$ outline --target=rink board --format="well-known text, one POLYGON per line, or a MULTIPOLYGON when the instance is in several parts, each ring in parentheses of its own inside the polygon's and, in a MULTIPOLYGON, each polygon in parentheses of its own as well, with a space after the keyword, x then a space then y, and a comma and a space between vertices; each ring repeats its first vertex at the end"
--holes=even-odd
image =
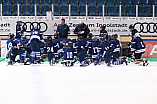
MULTIPOLYGON (((151 61, 157 61, 157 39, 143 39, 144 42, 146 46, 146 51, 142 56, 142 58, 145 58, 151 61)), ((5 58, 6 54, 7 50, 6 52, 7 48, 6 50, 7 46, 6 48, 6 41, 9 39, 1 39, 1 57, 3 58, 0 58, 0 61, 3 61, 1 60, 5 61, 7 60, 2 60, 5 58)))
POLYGON ((143 55, 142 58, 148 58, 152 61, 157 61, 157 39, 143 39, 144 42, 146 46, 146 51, 143 55))

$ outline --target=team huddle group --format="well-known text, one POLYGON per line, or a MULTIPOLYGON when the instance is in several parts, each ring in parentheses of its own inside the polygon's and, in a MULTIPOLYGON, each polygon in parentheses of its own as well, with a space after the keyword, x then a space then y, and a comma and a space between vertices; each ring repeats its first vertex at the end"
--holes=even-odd
MULTIPOLYGON (((17 62, 24 63, 24 65, 37 64, 41 64, 41 62, 44 62, 43 59, 47 58, 50 65, 57 64, 55 63, 60 63, 66 66, 74 66, 76 62, 77 63, 79 62, 81 67, 82 66, 87 66, 91 64, 92 63, 95 65, 106 64, 108 67, 112 65, 110 64, 116 65, 120 65, 124 63, 127 64, 129 60, 125 57, 119 57, 121 45, 118 39, 118 35, 114 34, 109 36, 106 30, 106 26, 101 26, 100 29, 100 33, 98 37, 93 36, 93 35, 89 30, 87 26, 81 21, 80 20, 80 24, 76 27, 74 32, 78 34, 78 38, 75 40, 68 40, 62 39, 63 35, 66 33, 70 33, 68 27, 66 30, 67 25, 63 24, 60 24, 58 28, 57 26, 57 31, 54 35, 54 39, 53 40, 52 36, 47 36, 47 39, 43 40, 43 33, 37 28, 39 27, 34 27, 34 30, 31 31, 29 42, 25 35, 23 35, 24 30, 25 30, 22 26, 22 21, 17 21, 17 27, 16 36, 13 35, 15 34, 9 33, 9 39, 7 42, 7 48, 8 50, 6 58, 9 58, 8 65, 12 65, 16 63, 17 62), (20 60, 15 61, 17 55, 21 56, 20 57, 20 60), (62 27, 64 28, 62 31, 62 27)), ((136 64, 143 63, 143 66, 148 65, 148 61, 144 59, 141 59, 142 54, 144 53, 146 49, 145 45, 140 37, 141 37, 139 32, 135 29, 133 25, 130 25, 129 28, 131 33, 130 35, 132 36, 132 40, 128 46, 130 49, 131 57, 136 64)), ((65 22, 65 19, 61 21, 65 22)))

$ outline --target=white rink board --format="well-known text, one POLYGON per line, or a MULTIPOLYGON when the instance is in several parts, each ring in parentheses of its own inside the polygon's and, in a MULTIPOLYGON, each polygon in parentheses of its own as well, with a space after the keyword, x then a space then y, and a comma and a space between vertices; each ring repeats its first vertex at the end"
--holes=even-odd
POLYGON ((137 65, 131 64, 128 66, 123 65, 119 66, 114 66, 110 68, 103 65, 99 66, 89 65, 91 66, 80 68, 77 63, 76 66, 70 68, 68 67, 64 67, 60 64, 53 66, 49 66, 48 63, 37 65, 23 66, 16 64, 13 66, 6 66, 6 62, 1 62, 0 65, 1 66, 0 73, 0 104, 157 104, 157 63, 151 62, 149 66, 145 67, 137 65))
POLYGON ((129 27, 130 24, 134 24, 136 29, 140 32, 141 30, 141 34, 144 35, 148 36, 149 35, 156 35, 157 33, 156 27, 157 29, 156 23, 157 17, 137 17, 139 18, 133 17, 96 17, 92 16, 88 17, 80 16, 70 16, 72 17, 66 16, 55 16, 51 18, 49 18, 45 16, 37 16, 35 19, 35 16, 18 16, 20 17, 14 16, 4 16, 3 16, 1 21, 0 19, 0 35, 6 35, 9 33, 16 33, 16 21, 18 20, 22 20, 26 29, 27 32, 24 32, 25 35, 30 35, 30 30, 38 25, 38 26, 42 28, 40 29, 43 33, 45 35, 53 35, 56 31, 58 23, 59 25, 63 17, 66 21, 66 23, 69 27, 71 31, 71 34, 69 35, 77 35, 73 33, 73 32, 75 28, 79 23, 80 19, 81 20, 86 24, 87 24, 89 28, 94 35, 99 35, 101 26, 104 25, 106 26, 106 30, 108 31, 109 35, 117 33, 119 35, 126 35, 128 36, 130 34, 129 27))

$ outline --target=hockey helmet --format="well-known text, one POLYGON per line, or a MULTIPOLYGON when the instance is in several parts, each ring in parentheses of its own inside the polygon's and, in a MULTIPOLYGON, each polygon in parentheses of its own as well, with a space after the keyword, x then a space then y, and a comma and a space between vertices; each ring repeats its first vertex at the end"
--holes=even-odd
POLYGON ((8 34, 9 38, 10 39, 14 38, 15 35, 12 33, 10 33, 8 34))
POLYGON ((71 41, 68 42, 68 47, 73 47, 73 42, 71 41))
POLYGON ((77 39, 78 42, 82 42, 84 40, 83 36, 79 36, 77 39))
POLYGON ((24 35, 22 36, 21 37, 22 42, 23 41, 26 40, 26 36, 24 35))
POLYGON ((129 29, 134 29, 134 25, 132 23, 130 26, 129 24, 129 29))
POLYGON ((55 39, 58 39, 59 38, 57 33, 55 33, 54 36, 55 39))
POLYGON ((52 37, 51 36, 47 36, 47 41, 52 41, 52 37))
POLYGON ((91 40, 94 42, 98 42, 98 38, 96 37, 95 37, 91 40))
POLYGON ((117 39, 118 37, 118 35, 117 34, 113 34, 112 37, 112 39, 117 39))

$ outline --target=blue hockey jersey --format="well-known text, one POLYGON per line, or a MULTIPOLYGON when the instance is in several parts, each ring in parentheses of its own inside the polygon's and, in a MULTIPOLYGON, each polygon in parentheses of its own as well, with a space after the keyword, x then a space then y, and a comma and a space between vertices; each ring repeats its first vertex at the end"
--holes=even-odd
POLYGON ((131 32, 132 39, 133 39, 135 34, 139 32, 135 29, 131 32))
POLYGON ((86 51, 88 43, 87 45, 87 42, 83 41, 84 42, 76 42, 74 46, 75 50, 76 48, 77 53, 79 53, 83 51, 86 51))
POLYGON ((74 48, 70 47, 64 47, 63 50, 64 56, 64 60, 73 60, 74 58, 77 54, 76 50, 74 48))
POLYGON ((38 30, 35 30, 31 32, 30 41, 34 39, 36 39, 40 41, 43 40, 43 33, 42 32, 38 30))
POLYGON ((104 42, 101 42, 98 47, 99 49, 99 54, 103 56, 105 56, 106 52, 110 50, 112 47, 110 42, 108 41, 104 42))
POLYGON ((100 43, 98 42, 93 42, 89 44, 88 49, 88 54, 91 54, 92 56, 92 58, 96 58, 99 51, 98 46, 100 43))
POLYGON ((84 42, 85 40, 88 44, 92 42, 94 40, 90 39, 86 39, 88 38, 84 39, 84 42))
POLYGON ((56 48, 55 52, 56 54, 58 50, 63 48, 63 42, 59 39, 55 39, 52 41, 55 45, 56 43, 56 48))
POLYGON ((106 30, 104 30, 100 32, 99 37, 105 37, 105 35, 107 40, 108 38, 108 34, 106 30))
POLYGON ((50 53, 54 53, 56 50, 57 45, 53 42, 51 41, 52 42, 47 43, 44 48, 44 54, 50 53))
POLYGON ((26 40, 24 41, 22 41, 20 42, 22 46, 24 46, 29 42, 26 40))
POLYGON ((146 47, 142 39, 140 38, 133 38, 133 40, 131 42, 131 52, 133 52, 137 54, 143 54, 145 52, 146 48, 146 47))
POLYGON ((120 45, 119 40, 112 40, 110 41, 112 48, 112 52, 115 53, 119 53, 120 51, 120 45))
POLYGON ((7 42, 7 50, 9 50, 13 47, 17 47, 17 44, 19 44, 19 42, 16 38, 12 38, 13 39, 9 39, 7 42))
POLYGON ((17 26, 16 29, 16 34, 15 38, 16 38, 20 39, 23 34, 23 32, 20 26, 17 26))

